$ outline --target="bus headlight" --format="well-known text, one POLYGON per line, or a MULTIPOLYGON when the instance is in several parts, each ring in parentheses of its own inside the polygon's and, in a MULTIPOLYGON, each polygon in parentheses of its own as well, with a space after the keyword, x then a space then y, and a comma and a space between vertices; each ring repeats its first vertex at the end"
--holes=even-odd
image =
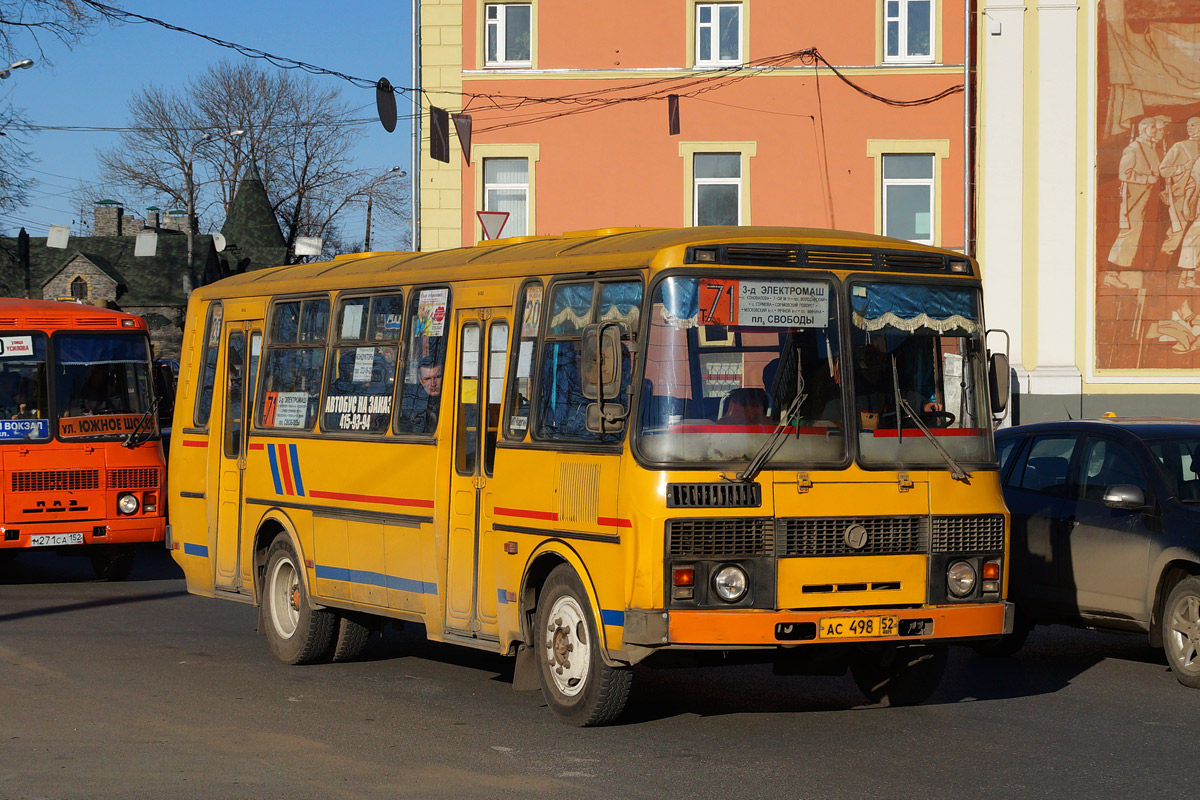
POLYGON ((965 561, 957 561, 948 568, 947 575, 947 588, 955 596, 960 598, 969 596, 973 591, 977 580, 975 568, 969 563, 965 561))
POLYGON ((748 587, 748 581, 746 573, 740 566, 729 565, 720 569, 713 578, 714 589, 719 597, 726 602, 737 602, 746 594, 748 587))
POLYGON ((121 514, 128 515, 134 514, 139 508, 139 503, 135 495, 129 493, 125 493, 118 496, 117 506, 118 510, 121 514))

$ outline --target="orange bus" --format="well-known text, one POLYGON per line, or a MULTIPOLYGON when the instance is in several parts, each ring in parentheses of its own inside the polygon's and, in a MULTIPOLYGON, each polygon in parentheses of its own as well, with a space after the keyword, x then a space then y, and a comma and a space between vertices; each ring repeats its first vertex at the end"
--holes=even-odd
POLYGON ((31 549, 52 549, 62 554, 88 555, 99 578, 118 580, 126 578, 134 562, 134 545, 165 540, 165 463, 160 438, 151 362, 151 347, 145 320, 132 314, 55 301, 0 299, 0 527, 0 559, 31 549))

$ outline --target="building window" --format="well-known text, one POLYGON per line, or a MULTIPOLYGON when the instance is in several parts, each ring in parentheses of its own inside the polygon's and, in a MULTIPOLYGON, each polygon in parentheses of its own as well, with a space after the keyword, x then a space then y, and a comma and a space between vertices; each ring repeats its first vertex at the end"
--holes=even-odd
POLYGON ((485 9, 486 30, 485 60, 486 66, 519 67, 531 67, 532 19, 532 8, 530 4, 486 4, 485 9))
POLYGON ((76 277, 71 284, 71 297, 77 300, 86 300, 88 295, 88 285, 85 279, 81 277, 76 277))
POLYGON ((934 177, 934 154, 883 154, 882 163, 883 234, 887 236, 933 245, 934 177))
POLYGON ((484 158, 483 211, 509 212, 509 217, 500 234, 503 238, 528 235, 529 181, 529 160, 524 158, 484 158))
POLYGON ((933 0, 884 0, 884 61, 931 62, 934 58, 933 41, 934 25, 933 0))
POLYGON ((696 66, 723 66, 736 65, 742 63, 742 5, 738 3, 722 3, 718 4, 704 3, 696 5, 696 29, 695 60, 696 66))
POLYGON ((692 224, 699 226, 706 225, 739 225, 741 221, 741 153, 696 153, 693 158, 694 203, 692 224))

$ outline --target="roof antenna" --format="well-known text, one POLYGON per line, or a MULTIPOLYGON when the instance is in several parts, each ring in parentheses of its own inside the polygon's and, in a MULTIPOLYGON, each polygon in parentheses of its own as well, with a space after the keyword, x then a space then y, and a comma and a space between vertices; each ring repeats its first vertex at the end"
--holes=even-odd
POLYGON ((1066 403, 1065 398, 1062 402, 1065 411, 1069 420, 1073 420, 1074 418, 1071 413, 1066 403))

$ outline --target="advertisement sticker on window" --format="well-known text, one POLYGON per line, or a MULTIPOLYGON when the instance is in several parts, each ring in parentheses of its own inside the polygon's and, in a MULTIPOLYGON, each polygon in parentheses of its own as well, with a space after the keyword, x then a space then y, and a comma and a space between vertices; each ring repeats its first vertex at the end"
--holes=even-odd
POLYGON ((363 347, 356 350, 352 379, 354 383, 362 383, 371 381, 374 362, 375 347, 363 347))
POLYGON ((829 286, 822 282, 794 281, 772 281, 737 279, 700 279, 699 286, 700 321, 704 325, 714 325, 773 328, 826 328, 829 323, 829 286))
POLYGON ((33 341, 31 336, 13 336, 9 337, 0 337, 0 357, 6 357, 29 356, 33 354, 33 341))
POLYGON ((448 289, 421 290, 418 301, 417 318, 414 323, 419 336, 424 337, 440 337, 444 335, 444 328, 448 298, 448 289))

